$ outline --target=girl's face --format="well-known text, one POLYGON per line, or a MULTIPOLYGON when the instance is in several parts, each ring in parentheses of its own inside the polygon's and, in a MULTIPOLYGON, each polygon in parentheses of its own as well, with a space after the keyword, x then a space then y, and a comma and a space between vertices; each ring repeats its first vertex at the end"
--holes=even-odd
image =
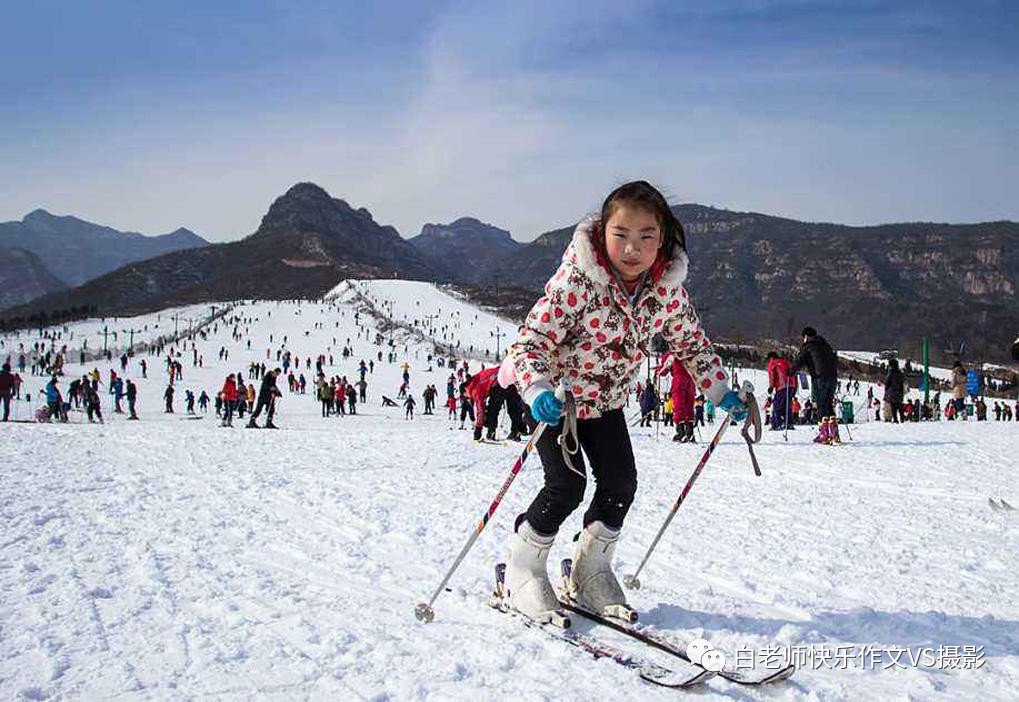
POLYGON ((662 241, 662 232, 656 217, 645 209, 620 204, 616 206, 611 216, 605 224, 605 243, 610 263, 624 281, 630 282, 638 279, 651 267, 655 260, 662 241))

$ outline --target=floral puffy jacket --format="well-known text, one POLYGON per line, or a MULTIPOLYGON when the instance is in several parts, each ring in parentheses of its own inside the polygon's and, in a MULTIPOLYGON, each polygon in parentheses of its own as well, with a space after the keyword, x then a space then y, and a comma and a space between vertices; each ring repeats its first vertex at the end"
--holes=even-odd
POLYGON ((569 377, 577 404, 577 419, 595 418, 608 411, 623 407, 634 376, 647 356, 651 336, 659 332, 676 358, 688 368, 700 392, 717 405, 730 387, 722 362, 704 333, 684 286, 688 260, 684 251, 675 248, 671 257, 655 263, 644 285, 632 303, 604 260, 597 252, 592 237, 597 220, 590 217, 578 225, 556 273, 545 286, 545 293, 530 311, 516 341, 507 350, 522 397, 529 405, 544 390, 551 390, 563 377, 569 377))

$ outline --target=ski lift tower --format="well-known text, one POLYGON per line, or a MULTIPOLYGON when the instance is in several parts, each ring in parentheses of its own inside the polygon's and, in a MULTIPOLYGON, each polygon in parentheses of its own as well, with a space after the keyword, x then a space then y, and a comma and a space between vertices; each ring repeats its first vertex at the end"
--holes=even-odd
POLYGON ((497 344, 496 356, 495 360, 500 362, 500 339, 507 334, 500 329, 502 328, 498 328, 494 331, 490 332, 490 336, 495 337, 497 344))

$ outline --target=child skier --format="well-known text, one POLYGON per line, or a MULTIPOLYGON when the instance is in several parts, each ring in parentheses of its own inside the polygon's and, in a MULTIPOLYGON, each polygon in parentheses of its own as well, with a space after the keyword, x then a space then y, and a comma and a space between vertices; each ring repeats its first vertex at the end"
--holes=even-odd
MULTIPOLYGON (((611 560, 636 489, 636 468, 623 409, 632 379, 644 361, 651 336, 660 333, 676 358, 690 370, 698 389, 737 420, 746 416, 746 405, 730 387, 722 363, 703 331, 683 285, 687 272, 684 231, 663 196, 644 180, 621 185, 606 198, 599 215, 580 222, 557 270, 529 314, 516 341, 506 350, 517 384, 535 419, 549 426, 536 445, 544 468, 545 483, 525 513, 518 516, 504 580, 511 606, 536 621, 553 621, 560 604, 547 576, 547 559, 559 527, 583 500, 587 480, 566 465, 559 440, 564 432, 561 422, 564 406, 553 391, 562 378, 570 380, 576 407, 575 437, 563 437, 563 444, 578 442, 591 465, 596 487, 585 516, 567 589, 579 606, 601 613, 613 613, 626 606, 625 596, 611 569, 611 560)), ((570 460, 582 475, 586 467, 579 451, 570 460)))

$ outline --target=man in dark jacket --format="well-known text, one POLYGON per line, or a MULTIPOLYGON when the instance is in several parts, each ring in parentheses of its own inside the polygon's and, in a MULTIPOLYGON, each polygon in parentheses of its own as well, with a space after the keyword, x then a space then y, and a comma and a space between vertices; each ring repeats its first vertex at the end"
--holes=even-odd
POLYGON ((888 403, 891 413, 892 421, 896 423, 905 421, 903 410, 904 388, 904 377, 898 365, 897 359, 891 358, 888 365, 889 369, 884 382, 884 401, 888 403))
POLYGON ((822 420, 835 417, 833 401, 837 383, 837 360, 835 352, 825 339, 818 334, 814 328, 807 326, 802 331, 803 344, 797 357, 788 372, 793 375, 805 367, 809 372, 812 380, 813 395, 817 405, 817 415, 822 420))
POLYGON ((277 428, 273 423, 275 408, 275 401, 281 394, 276 385, 277 378, 282 372, 279 367, 267 372, 263 376, 256 405, 249 419, 248 428, 258 428, 256 421, 263 408, 267 409, 267 415, 264 427, 273 429, 277 428))
POLYGON ((126 392, 129 408, 129 415, 128 419, 133 420, 137 420, 139 419, 136 413, 137 387, 133 381, 129 379, 127 382, 127 388, 126 392))
POLYGON ((9 363, 4 363, 0 372, 0 403, 3 407, 3 422, 9 421, 10 407, 11 399, 14 393, 14 378, 9 363))

